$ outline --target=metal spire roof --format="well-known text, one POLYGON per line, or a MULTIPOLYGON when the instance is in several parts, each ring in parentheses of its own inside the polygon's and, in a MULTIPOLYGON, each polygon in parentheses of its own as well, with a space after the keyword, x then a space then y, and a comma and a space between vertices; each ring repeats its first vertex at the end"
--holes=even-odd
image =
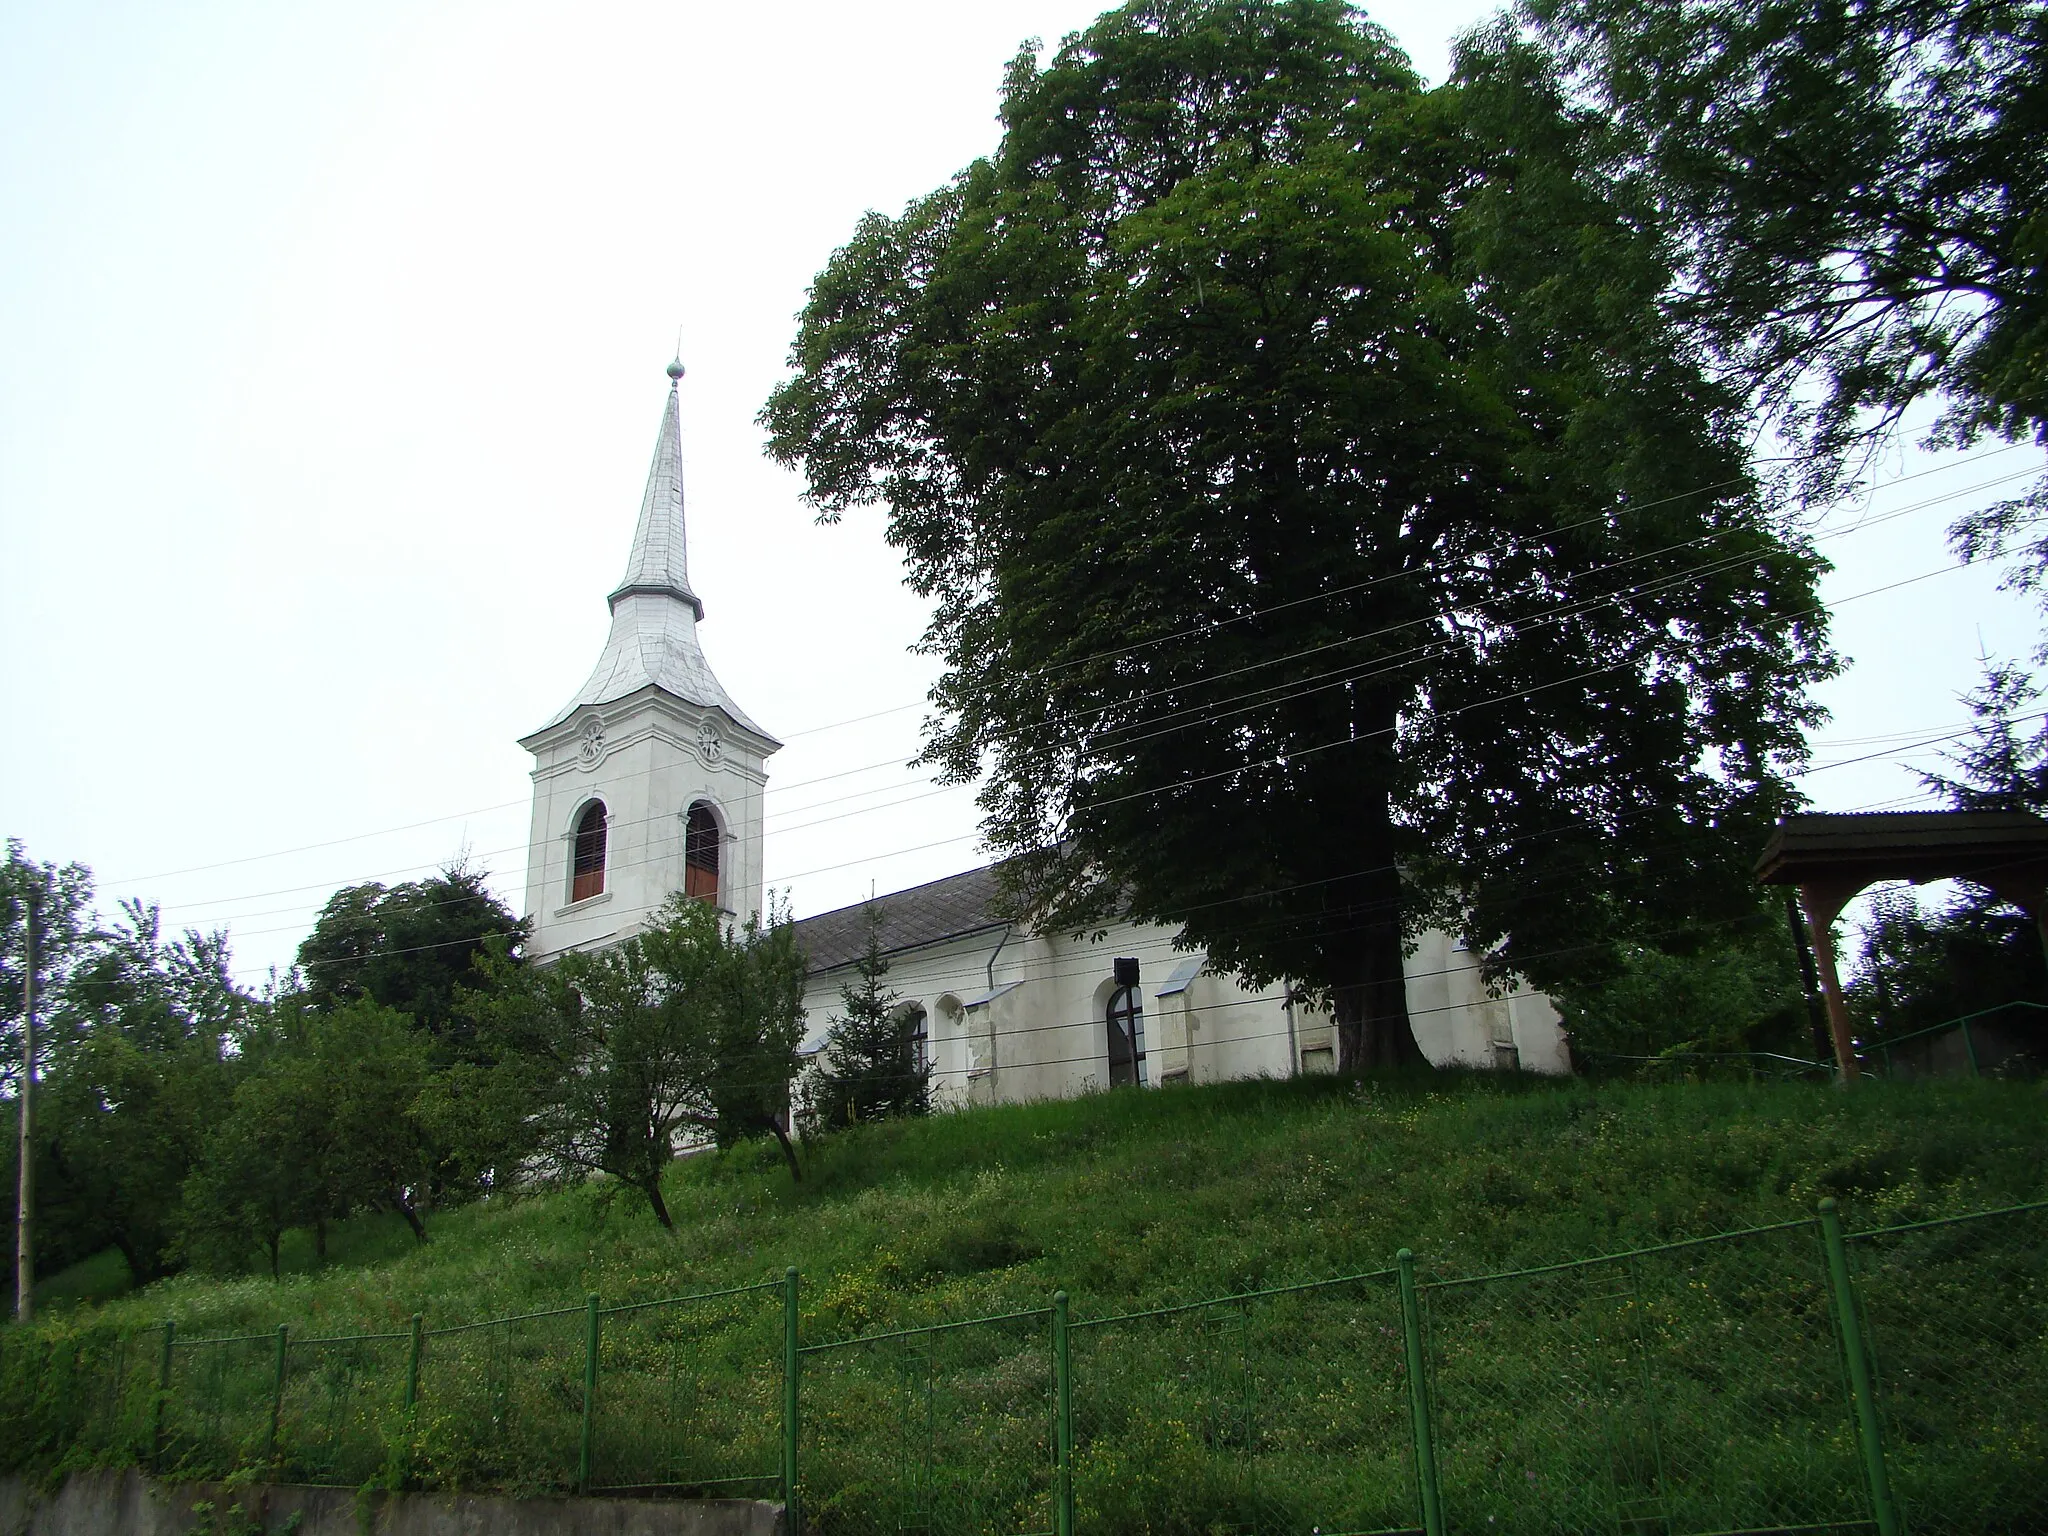
POLYGON ((696 628, 704 607, 688 583, 680 450, 680 416, 678 386, 685 369, 677 359, 667 367, 671 385, 660 427, 625 576, 608 598, 612 619, 609 637, 592 675, 571 701, 540 729, 551 729, 585 706, 606 704, 653 686, 701 707, 718 709, 747 731, 774 741, 734 704, 713 675, 697 641, 696 628))

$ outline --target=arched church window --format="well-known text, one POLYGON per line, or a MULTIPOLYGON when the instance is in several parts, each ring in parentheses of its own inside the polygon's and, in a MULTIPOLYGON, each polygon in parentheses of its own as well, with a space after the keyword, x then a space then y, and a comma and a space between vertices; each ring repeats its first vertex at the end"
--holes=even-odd
POLYGON ((1117 958, 1114 963, 1114 983, 1106 999, 1105 1020, 1107 1035, 1110 1086, 1146 1084, 1146 1059, 1139 963, 1135 958, 1117 958))
POLYGON ((603 803, 592 801, 580 815, 575 826, 570 899, 572 903, 601 894, 605 888, 605 870, 607 847, 607 816, 603 803))
POLYGON ((719 882, 722 833, 714 813, 703 801, 690 806, 686 819, 684 893, 687 898, 705 900, 717 906, 719 900, 719 882))
POLYGON ((912 1002, 904 1005, 900 1011, 906 1020, 912 1071, 921 1073, 929 1071, 932 1065, 930 1042, 929 1016, 923 1005, 912 1002))

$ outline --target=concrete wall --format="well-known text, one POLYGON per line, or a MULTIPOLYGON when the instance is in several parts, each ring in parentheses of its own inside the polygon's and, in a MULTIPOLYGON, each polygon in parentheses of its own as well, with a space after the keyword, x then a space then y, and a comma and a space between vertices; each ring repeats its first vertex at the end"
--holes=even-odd
POLYGON ((751 1500, 514 1499, 471 1495, 377 1494, 359 1515, 356 1490, 292 1485, 250 1486, 229 1490, 216 1483, 165 1484, 131 1470, 76 1473, 53 1495, 42 1493, 19 1478, 0 1479, 0 1536, 256 1536, 484 1536, 783 1536, 782 1505, 751 1500))
MULTIPOLYGON (((940 1107, 1067 1097, 1108 1086, 1106 1007, 1115 957, 1137 957, 1141 965, 1148 1086, 1182 1080, 1198 1082, 1335 1070, 1335 1035, 1328 1016, 1297 1006, 1291 1026, 1280 987, 1249 991, 1230 976, 1198 975, 1178 993, 1159 996, 1177 966, 1192 957, 1171 947, 1176 929, 1125 923, 1113 926, 1099 939, 996 930, 893 955, 885 985, 925 1012, 933 1065, 933 1101, 940 1107), (1009 989, 984 1004, 975 1001, 1006 985, 1009 989)), ((1408 1003, 1419 1045, 1435 1065, 1569 1073, 1569 1054, 1555 1009, 1540 992, 1491 998, 1475 960, 1442 933, 1429 932, 1407 962, 1408 1003)), ((850 970, 845 967, 812 975, 806 990, 807 1046, 820 1042, 850 970)))

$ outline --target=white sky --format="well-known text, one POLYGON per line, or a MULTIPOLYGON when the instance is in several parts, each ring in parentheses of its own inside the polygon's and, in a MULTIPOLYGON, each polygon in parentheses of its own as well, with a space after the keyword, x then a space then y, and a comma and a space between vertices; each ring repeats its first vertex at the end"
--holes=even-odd
MULTIPOLYGON (((975 865, 980 855, 966 793, 906 798, 929 664, 907 653, 924 619, 874 518, 819 529, 763 454, 754 415, 779 375, 805 287, 866 208, 893 211, 993 145, 1000 71, 1021 40, 1085 26, 1095 0, 786 0, 786 4, 52 4, 3 0, 0 24, 0 826, 41 858, 87 862, 107 894, 162 902, 167 926, 229 926, 244 976, 287 963, 321 901, 345 882, 413 878, 467 848, 520 906, 530 760, 515 744, 566 701, 596 658, 637 509, 678 325, 683 333, 686 484, 693 582, 708 606, 703 645, 728 691, 789 746, 771 763, 768 875, 806 914, 975 865)), ((1845 604, 1836 635, 1857 666, 1827 692, 1820 762, 1882 751, 1959 723, 1978 648, 2025 653, 2035 617, 1974 570, 1845 604)), ((1953 500, 1829 542, 1834 598, 1942 567, 1953 500)), ((1442 78, 1448 36, 1493 8, 1457 0, 1374 8, 1432 80, 1442 78)), ((1815 775, 1807 784, 1821 808, 1847 809, 1912 793, 1906 770, 1881 760, 1815 775)), ((2038 452, 2018 450, 1878 493, 1880 511, 2040 465, 2038 452)))

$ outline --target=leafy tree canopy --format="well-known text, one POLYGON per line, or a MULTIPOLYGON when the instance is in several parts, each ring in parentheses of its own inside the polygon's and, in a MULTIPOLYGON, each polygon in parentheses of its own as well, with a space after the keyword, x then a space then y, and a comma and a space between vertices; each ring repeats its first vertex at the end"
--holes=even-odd
POLYGON ((803 963, 785 913, 733 932, 710 904, 675 895, 645 930, 601 951, 572 951, 545 967, 518 967, 498 956, 484 962, 494 984, 466 995, 464 1003, 494 1064, 455 1067, 440 1086, 442 1123, 470 1125, 479 1144, 521 1136, 536 1169, 568 1177, 607 1173, 642 1193, 663 1227, 673 1227, 659 1184, 681 1141, 715 1139, 721 1146, 752 1135, 774 1134, 797 1174, 784 1119, 802 1024, 803 963))
POLYGON ((1584 1066, 1612 1068, 1633 1059, 1675 1054, 1736 1055, 1756 1051, 1811 1058, 1813 1045, 1797 961, 1774 892, 1746 923, 1730 925, 1710 942, 1684 948, 1643 943, 1621 946, 1614 969, 1585 984, 1566 989, 1557 998, 1576 1058, 1584 1066))
POLYGON ((1257 984, 1288 976, 1334 1002, 1347 1066, 1413 1055, 1402 981, 1403 938, 1426 919, 1460 928, 1500 967, 1547 984, 1584 971, 1635 929, 1752 908, 1746 859, 1791 796, 1779 772, 1802 755, 1807 685, 1830 670, 1812 551, 1785 537, 1749 477, 1737 396, 1705 379, 1661 305, 1674 274, 1637 210, 1597 173, 1598 134, 1564 108, 1559 81, 1530 49, 1477 59, 1460 86, 1427 92, 1385 34, 1338 0, 1138 0, 1006 76, 999 147, 896 217, 868 214, 812 287, 784 382, 762 412, 776 458, 799 469, 823 518, 881 502, 916 589, 936 604, 924 644, 945 662, 925 757, 955 782, 981 778, 985 834, 1047 923, 1089 926, 1114 913, 1183 924, 1182 940, 1257 984))
POLYGON ((48 1018, 50 996, 60 991, 71 967, 86 948, 93 932, 91 872, 77 863, 61 866, 31 859, 20 839, 7 838, 4 863, 0 863, 0 1079, 12 1093, 19 1072, 26 969, 28 916, 32 903, 36 914, 36 982, 39 1018, 48 1018))
POLYGON ((308 1226, 324 1237, 325 1223, 365 1210, 390 1210, 404 1217, 419 1242, 427 1239, 419 1204, 439 1159, 420 1107, 433 1075, 430 1044, 405 1015, 362 999, 319 1010, 290 995, 250 1040, 225 1114, 213 1115, 203 1157, 184 1186, 180 1222, 184 1253, 209 1268, 235 1270, 254 1252, 264 1252, 275 1275, 282 1233, 294 1226, 308 1226))
POLYGON ((376 883, 344 888, 329 899, 296 956, 306 998, 315 1007, 330 1007, 358 997, 408 1014, 437 1041, 444 1060, 458 1059, 469 1049, 468 1028, 457 1005, 458 993, 477 984, 476 959, 495 944, 514 954, 527 935, 527 927, 488 889, 483 872, 458 863, 429 879, 388 888, 376 883))
POLYGON ((45 1265, 57 1265, 111 1245, 121 1253, 137 1285, 155 1278, 176 1265, 175 1222, 181 1186, 200 1156, 207 1128, 217 1120, 233 1087, 236 1063, 223 1055, 227 1041, 243 1042, 263 1006, 233 985, 226 935, 190 932, 166 942, 156 909, 132 901, 114 922, 79 935, 61 985, 48 1000, 36 1154, 45 1265))
MULTIPOLYGON (((1665 310, 1705 348, 1719 376, 1806 448, 1809 489, 1831 488, 1849 449, 1884 439, 1914 402, 1933 397, 1946 406, 1937 437, 1959 445, 1985 433, 2040 442, 2048 431, 2048 10, 2034 0, 1523 0, 1521 14, 1600 140, 1600 164, 1645 207, 1677 258, 1665 310)), ((2017 554, 2011 584, 2039 592, 2048 563, 2048 481, 2025 496, 1965 516, 1954 533, 1971 556, 2017 554)), ((1504 24, 1467 40, 1464 67, 1513 55, 1523 44, 1504 24)))

